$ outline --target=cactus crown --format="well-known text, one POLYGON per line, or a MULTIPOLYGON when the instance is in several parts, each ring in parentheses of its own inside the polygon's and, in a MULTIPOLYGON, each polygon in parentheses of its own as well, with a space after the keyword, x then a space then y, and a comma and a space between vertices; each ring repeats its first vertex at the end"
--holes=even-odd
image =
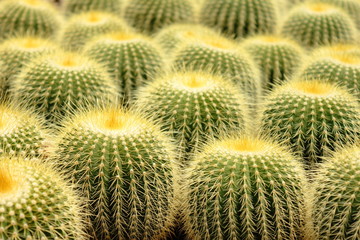
POLYGON ((227 139, 219 142, 218 145, 219 147, 232 151, 241 152, 242 154, 247 153, 253 153, 261 151, 269 147, 269 143, 259 138, 260 139, 255 139, 251 137, 244 135, 242 137, 234 138, 227 139))
MULTIPOLYGON (((23 4, 27 6, 28 7, 41 9, 42 8, 50 8, 54 9, 54 7, 46 1, 40 0, 18 0, 16 1, 20 4, 23 4)), ((16 2, 11 0, 7 2, 16 2)))
POLYGON ((318 80, 314 80, 310 81, 297 81, 292 84, 292 86, 294 89, 299 91, 299 93, 305 94, 309 96, 317 97, 319 96, 323 97, 325 96, 329 96, 333 94, 336 94, 338 90, 333 84, 328 83, 318 80))
POLYGON ((7 40, 1 45, 1 49, 20 49, 28 51, 36 51, 42 49, 46 49, 46 48, 54 46, 55 45, 46 39, 37 37, 29 36, 25 36, 27 37, 19 37, 11 38, 7 40))
POLYGON ((4 194, 8 195, 14 192, 19 187, 19 183, 13 178, 10 171, 12 170, 10 169, 5 167, 4 165, 0 164, 0 196, 3 197, 6 195, 4 194))

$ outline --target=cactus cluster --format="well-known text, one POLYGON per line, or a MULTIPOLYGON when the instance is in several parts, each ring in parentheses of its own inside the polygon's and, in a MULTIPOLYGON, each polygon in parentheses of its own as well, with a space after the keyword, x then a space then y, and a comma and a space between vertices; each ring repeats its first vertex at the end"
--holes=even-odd
POLYGON ((336 85, 319 80, 304 80, 300 78, 274 88, 272 93, 268 96, 264 103, 261 120, 261 126, 265 132, 280 139, 292 146, 293 151, 302 156, 307 168, 313 169, 316 162, 321 162, 323 157, 333 150, 336 145, 341 144, 349 143, 356 140, 360 135, 360 106, 356 98, 342 88, 336 87, 336 85))
POLYGON ((148 38, 139 34, 119 32, 115 32, 101 36, 85 46, 85 53, 95 60, 106 65, 109 73, 116 81, 119 86, 123 96, 125 103, 132 98, 134 91, 147 82, 150 81, 153 76, 162 69, 165 63, 161 49, 148 38))
POLYGON ((71 188, 60 173, 54 170, 50 164, 41 163, 38 159, 33 159, 25 160, 24 158, 11 156, 0 156, 0 239, 53 239, 76 240, 86 240, 85 227, 82 217, 84 212, 81 206, 81 202, 73 188, 71 188))
POLYGON ((0 40, 11 37, 28 34, 45 37, 55 37, 57 31, 61 26, 62 22, 62 18, 56 8, 46 1, 42 0, 5 0, 0 2, 0 40))
POLYGON ((260 33, 271 33, 275 31, 278 21, 278 14, 276 4, 276 0, 205 0, 201 8, 200 17, 200 22, 210 27, 217 28, 227 35, 236 38, 241 38, 260 33))
POLYGON ((63 3, 63 7, 65 14, 69 15, 83 12, 92 11, 101 11, 115 13, 115 14, 120 13, 123 0, 64 0, 63 3))
POLYGON ((172 223, 174 208, 174 193, 177 188, 175 174, 177 166, 175 162, 175 153, 170 139, 153 123, 149 121, 134 110, 130 111, 111 106, 106 106, 84 111, 75 116, 68 118, 64 123, 64 127, 58 141, 58 147, 55 158, 59 160, 62 167, 70 175, 72 180, 79 185, 79 189, 89 201, 89 207, 92 212, 89 220, 93 230, 92 236, 98 239, 162 239, 169 230, 172 223))
POLYGON ((247 239, 251 240, 266 239, 310 239, 312 232, 311 227, 311 219, 308 211, 311 207, 305 196, 307 183, 304 170, 296 157, 287 149, 270 140, 240 134, 222 139, 206 145, 202 151, 195 155, 190 165, 186 170, 184 189, 185 196, 183 207, 185 228, 191 238, 196 240, 229 239, 247 239))

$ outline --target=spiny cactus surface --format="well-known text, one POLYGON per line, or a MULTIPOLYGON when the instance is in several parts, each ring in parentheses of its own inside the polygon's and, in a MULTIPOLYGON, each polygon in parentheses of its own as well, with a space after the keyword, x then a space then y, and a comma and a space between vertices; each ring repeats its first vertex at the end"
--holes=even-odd
POLYGON ((68 172, 74 182, 78 184, 84 196, 90 200, 89 207, 92 212, 89 223, 93 229, 93 238, 98 239, 163 239, 171 224, 174 210, 175 172, 176 172, 175 155, 170 139, 162 133, 158 127, 134 111, 128 111, 115 107, 103 107, 98 109, 86 110, 66 120, 59 140, 55 158, 61 162, 61 166, 68 172))
POLYGON ((288 150, 269 140, 247 136, 242 134, 223 139, 207 144, 202 151, 195 155, 190 165, 186 170, 185 180, 183 186, 185 194, 183 207, 184 213, 185 229, 194 240, 234 239, 262 240, 267 239, 307 239, 312 239, 311 219, 307 211, 310 207, 306 192, 307 183, 304 171, 298 159, 288 150))
POLYGON ((85 240, 83 217, 84 212, 81 206, 80 200, 72 187, 70 187, 60 174, 53 169, 50 164, 41 163, 36 159, 25 160, 21 158, 2 156, 0 158, 0 239, 6 240, 13 239, 19 240, 42 239, 85 240))
POLYGON ((92 11, 96 10, 99 11, 110 12, 116 14, 120 14, 122 3, 123 5, 123 0, 64 0, 62 4, 63 4, 64 13, 68 15, 72 14, 76 14, 82 12, 92 11))
POLYGON ((274 89, 264 102, 264 107, 262 111, 261 124, 263 131, 291 145, 293 150, 298 154, 302 156, 307 168, 313 168, 316 162, 320 162, 324 156, 334 149, 334 145, 348 143, 358 138, 360 133, 360 107, 356 98, 346 91, 337 87, 333 84, 318 80, 311 80, 296 79, 274 89))

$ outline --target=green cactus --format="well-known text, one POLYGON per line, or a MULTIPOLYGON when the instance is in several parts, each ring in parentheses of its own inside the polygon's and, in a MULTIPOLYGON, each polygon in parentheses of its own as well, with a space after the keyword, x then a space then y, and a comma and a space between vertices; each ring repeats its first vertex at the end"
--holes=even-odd
POLYGON ((315 191, 313 216, 319 240, 336 239, 356 240, 360 238, 360 233, 359 229, 360 223, 359 209, 360 205, 360 191, 359 187, 360 177, 360 147, 359 142, 357 144, 337 150, 332 157, 327 159, 324 163, 320 164, 314 176, 315 191))
POLYGON ((249 38, 242 43, 242 47, 251 55, 260 68, 262 73, 262 77, 263 89, 272 89, 273 84, 282 82, 291 77, 301 64, 305 56, 304 50, 296 43, 286 38, 273 35, 262 35, 249 38))
POLYGON ((63 28, 62 32, 60 34, 59 40, 61 44, 66 50, 77 51, 81 50, 86 43, 93 38, 100 35, 115 31, 129 31, 129 28, 125 22, 121 19, 114 15, 110 13, 95 11, 86 12, 73 15, 67 22, 63 28))
POLYGON ((64 0, 62 4, 63 4, 63 8, 65 13, 67 15, 90 11, 99 11, 110 12, 115 14, 119 14, 120 13, 123 0, 64 0))
POLYGON ((153 76, 162 69, 165 63, 162 52, 152 40, 139 34, 118 32, 101 36, 88 44, 85 48, 85 53, 95 60, 105 65, 110 73, 119 85, 124 97, 125 103, 132 98, 134 91, 148 81, 150 81, 152 76, 153 76))
POLYGON ((281 33, 285 36, 290 37, 297 41, 305 47, 317 47, 323 45, 342 43, 350 43, 354 41, 357 33, 355 25, 352 19, 344 12, 335 6, 323 3, 313 3, 305 3, 294 8, 291 11, 285 19, 280 29, 281 33))
POLYGON ((310 215, 311 203, 305 193, 308 185, 305 174, 301 164, 295 156, 287 149, 270 140, 266 140, 258 137, 252 137, 242 134, 238 136, 229 137, 207 144, 202 151, 196 154, 186 171, 185 179, 183 185, 184 199, 183 209, 186 232, 195 240, 230 239, 265 240, 263 239, 311 239, 313 233, 310 215))
POLYGON ((262 93, 262 86, 260 73, 251 58, 247 53, 234 42, 223 37, 214 35, 210 38, 207 36, 203 37, 199 37, 193 40, 188 41, 178 47, 173 56, 173 64, 176 69, 197 70, 207 71, 218 74, 230 79, 246 93, 249 97, 250 101, 254 103, 254 108, 262 93))
POLYGON ((275 31, 278 16, 276 4, 275 0, 205 0, 200 13, 200 22, 210 27, 217 28, 227 35, 237 38, 241 38, 260 33, 271 33, 275 31))
POLYGON ((49 136, 48 130, 45 127, 44 121, 36 114, 26 109, 16 106, 15 103, 2 102, 0 105, 0 153, 18 154, 18 155, 39 157, 40 155, 44 155, 47 140, 49 136))
POLYGON ((161 121, 164 130, 172 132, 174 137, 179 141, 179 145, 183 153, 182 157, 184 162, 186 162, 188 155, 197 149, 198 145, 209 137, 215 137, 222 131, 229 130, 248 129, 248 117, 249 113, 248 104, 245 95, 238 91, 234 85, 227 79, 207 73, 201 72, 178 72, 165 75, 157 79, 139 91, 137 104, 143 111, 148 112, 156 119, 161 121))
POLYGON ((55 37, 57 31, 60 27, 62 22, 62 18, 60 14, 54 6, 47 2, 42 0, 5 0, 0 2, 0 41, 6 38, 28 34, 44 37, 55 37))
MULTIPOLYGON (((335 48, 331 49, 330 46, 325 52, 325 48, 322 52, 321 50, 315 51, 305 66, 300 70, 298 74, 302 77, 308 79, 320 79, 338 84, 347 87, 349 91, 353 94, 360 100, 360 52, 348 51, 349 52, 339 51, 335 48)), ((356 49, 359 50, 360 48, 356 49)))
POLYGON ((93 236, 97 239, 163 239, 173 223, 174 199, 174 192, 177 187, 175 176, 177 166, 175 162, 175 152, 170 139, 160 131, 160 128, 140 115, 136 110, 128 111, 112 106, 97 109, 85 110, 65 120, 62 133, 58 140, 58 145, 55 158, 59 160, 62 167, 71 175, 72 181, 78 184, 84 195, 90 200, 89 207, 93 213, 89 219, 94 230, 93 236))
POLYGON ((11 82, 19 73, 23 67, 29 63, 33 59, 39 56, 55 52, 58 47, 55 43, 43 38, 27 36, 28 37, 18 37, 10 38, 0 44, 0 59, 2 59, 2 72, 3 82, 2 87, 3 91, 7 92, 11 82))
POLYGON ((155 35, 155 41, 159 43, 165 53, 171 54, 178 46, 190 39, 205 38, 211 38, 218 35, 217 31, 199 24, 173 24, 164 28, 155 35))
POLYGON ((132 0, 125 6, 125 10, 124 17, 129 24, 135 28, 145 33, 154 33, 166 26, 176 23, 181 23, 192 22, 194 17, 194 7, 189 0, 132 0))
POLYGON ((72 186, 70 186, 63 180, 63 176, 49 164, 41 163, 38 159, 33 159, 26 160, 20 157, 6 156, 0 156, 0 239, 28 240, 33 239, 53 239, 76 240, 83 240, 87 239, 85 235, 83 220, 84 211, 81 206, 81 202, 72 186))
POLYGON ((303 80, 300 78, 274 88, 272 93, 267 97, 264 103, 261 124, 264 132, 277 137, 290 145, 295 152, 302 156, 307 168, 314 168, 315 163, 321 161, 323 156, 333 149, 336 144, 343 144, 352 141, 360 136, 359 132, 360 126, 360 106, 355 97, 343 89, 337 87, 333 84, 318 80, 303 80))
POLYGON ((87 104, 94 105, 100 99, 106 98, 115 100, 119 92, 115 83, 106 72, 107 70, 97 63, 81 55, 60 51, 51 54, 42 56, 30 62, 28 66, 22 71, 14 81, 10 89, 11 96, 20 103, 24 103, 29 106, 36 107, 39 112, 45 115, 48 120, 55 123, 59 121, 69 110, 73 110, 80 106, 87 104))

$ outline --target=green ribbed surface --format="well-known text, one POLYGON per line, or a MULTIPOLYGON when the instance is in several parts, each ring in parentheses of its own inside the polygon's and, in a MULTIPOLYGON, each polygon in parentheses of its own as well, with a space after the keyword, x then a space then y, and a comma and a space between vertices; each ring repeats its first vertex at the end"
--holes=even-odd
POLYGON ((95 10, 99 11, 110 12, 116 14, 120 14, 121 8, 123 4, 123 0, 64 0, 62 4, 63 4, 63 7, 66 14, 74 14, 82 12, 90 11, 95 10))

